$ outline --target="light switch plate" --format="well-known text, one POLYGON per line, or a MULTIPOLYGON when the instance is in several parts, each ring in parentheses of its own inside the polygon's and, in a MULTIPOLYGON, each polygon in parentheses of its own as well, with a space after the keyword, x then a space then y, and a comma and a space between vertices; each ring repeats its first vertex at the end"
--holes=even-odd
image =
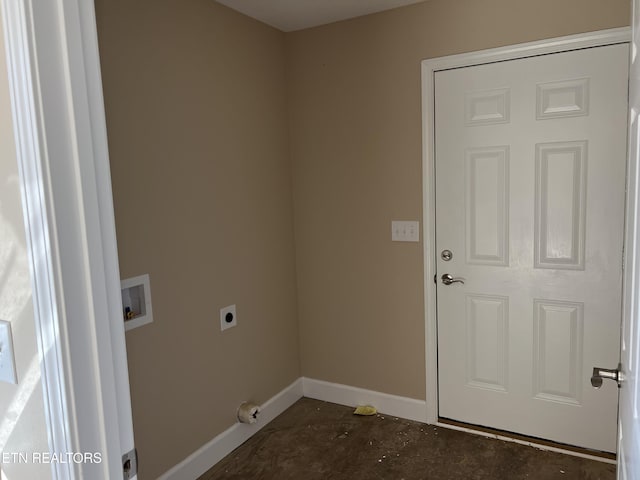
POLYGON ((419 242, 419 221, 392 221, 392 241, 419 242))
POLYGON ((11 323, 6 321, 0 320, 0 380, 8 383, 17 384, 17 378, 15 364, 11 327, 11 323))

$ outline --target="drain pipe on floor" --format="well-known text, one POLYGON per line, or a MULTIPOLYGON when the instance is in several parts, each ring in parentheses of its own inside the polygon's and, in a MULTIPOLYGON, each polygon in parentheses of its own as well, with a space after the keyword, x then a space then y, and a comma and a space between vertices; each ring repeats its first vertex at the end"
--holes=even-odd
POLYGON ((260 412, 260 408, 259 406, 249 402, 243 402, 239 407, 237 413, 238 422, 243 423, 252 424, 257 422, 258 416, 260 412))

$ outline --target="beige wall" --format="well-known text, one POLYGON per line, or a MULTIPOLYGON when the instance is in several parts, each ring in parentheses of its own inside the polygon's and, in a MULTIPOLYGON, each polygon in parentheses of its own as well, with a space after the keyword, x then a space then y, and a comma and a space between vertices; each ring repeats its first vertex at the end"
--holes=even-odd
MULTIPOLYGON (((11 460, 15 454, 22 454, 31 459, 32 453, 49 451, 37 346, 23 215, 12 121, 2 23, 0 20, 0 319, 11 322, 18 381, 17 385, 0 382, 0 450, 11 460)), ((0 466, 3 473, 9 479, 31 478, 52 479, 50 465, 41 463, 32 463, 29 459, 28 463, 12 462, 0 466)))
POLYGON ((123 278, 150 273, 154 323, 128 332, 127 340, 135 436, 139 454, 140 479, 156 478, 234 423, 237 406, 246 399, 262 403, 300 377, 292 214, 292 196, 285 103, 284 34, 225 8, 211 0, 100 0, 96 3, 121 273, 123 278), (239 326, 220 333, 219 308, 236 303, 239 326))
POLYGON ((629 0, 430 0, 425 3, 287 35, 287 58, 294 196, 302 371, 305 376, 421 399, 425 399, 424 325, 422 244, 390 242, 390 220, 422 220, 420 63, 423 59, 594 30, 629 25, 630 7, 629 0))
POLYGON ((425 398, 422 244, 390 242, 391 219, 421 219, 421 137, 420 61, 426 58, 629 24, 629 0, 436 0, 388 12, 286 35, 208 0, 96 0, 96 4, 122 278, 150 272, 155 323, 129 332, 127 339, 136 442, 139 450, 141 478, 155 478, 233 424, 236 406, 245 399, 263 402, 301 375, 416 398, 425 398), (239 327, 219 333, 218 308, 237 303, 239 327))

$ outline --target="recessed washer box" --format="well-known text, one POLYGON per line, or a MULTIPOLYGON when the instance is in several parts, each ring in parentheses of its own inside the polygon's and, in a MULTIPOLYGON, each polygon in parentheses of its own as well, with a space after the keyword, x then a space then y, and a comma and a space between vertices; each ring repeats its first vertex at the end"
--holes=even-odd
POLYGON ((124 322, 126 331, 153 322, 151 295, 149 274, 143 275, 127 279, 121 280, 121 286, 124 322))

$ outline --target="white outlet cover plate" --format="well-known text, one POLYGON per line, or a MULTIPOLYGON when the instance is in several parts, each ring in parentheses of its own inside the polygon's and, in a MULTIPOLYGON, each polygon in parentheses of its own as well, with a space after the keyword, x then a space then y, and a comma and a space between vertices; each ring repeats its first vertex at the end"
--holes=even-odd
POLYGON ((0 319, 0 381, 2 381, 13 384, 18 384, 16 370, 11 327, 11 323, 0 319))
POLYGON ((228 329, 237 325, 236 305, 234 304, 220 309, 220 325, 221 331, 228 329), (231 322, 227 321, 227 314, 232 314, 233 318, 231 322))

